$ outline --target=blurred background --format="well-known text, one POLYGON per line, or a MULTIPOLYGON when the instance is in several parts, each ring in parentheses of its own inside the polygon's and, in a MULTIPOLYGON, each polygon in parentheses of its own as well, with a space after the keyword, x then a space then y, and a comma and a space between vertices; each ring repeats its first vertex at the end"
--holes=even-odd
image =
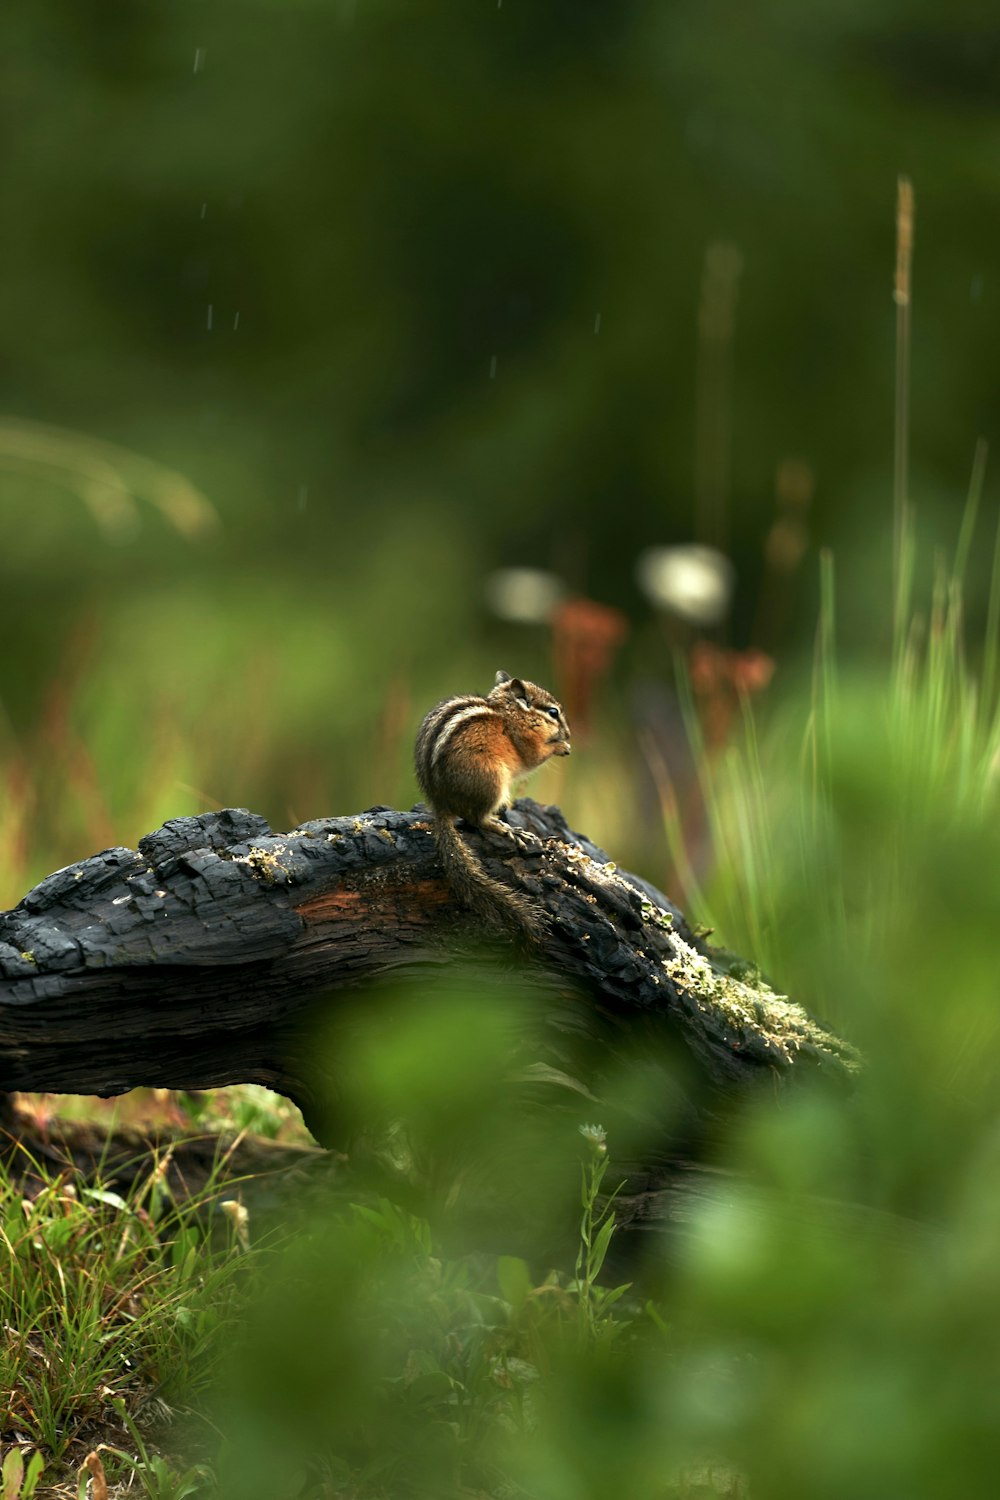
MULTIPOLYGON (((141 835, 164 818, 222 805, 250 805, 276 825, 415 797, 408 752, 418 717, 437 697, 488 687, 497 665, 555 686, 590 739, 565 778, 536 784, 592 835, 669 884, 667 842, 649 831, 649 747, 678 764, 672 652, 709 642, 708 678, 779 693, 813 648, 821 546, 837 552, 841 649, 860 657, 887 643, 895 316, 892 295, 896 175, 908 172, 917 190, 911 485, 927 537, 953 545, 978 437, 993 435, 1000 305, 994 269, 1000 125, 994 90, 1000 32, 981 10, 884 1, 799 8, 774 0, 759 5, 521 0, 291 0, 222 5, 36 0, 2 19, 7 106, 0 449, 4 541, 0 558, 3 905, 54 866, 141 835), (678 583, 660 547, 711 545, 710 578, 678 583)), ((983 615, 989 557, 974 548, 966 589, 966 615, 983 615)))
MULTIPOLYGON (((415 800, 409 748, 423 712, 446 694, 488 689, 498 666, 552 686, 570 712, 575 755, 530 787, 740 954, 856 1044, 866 1059, 852 1103, 767 1091, 719 1147, 720 1189, 693 1206, 689 1234, 672 1264, 652 1236, 628 1296, 570 1268, 444 1259, 425 1223, 386 1201, 292 1238, 292 1266, 232 1387, 240 1495, 640 1497, 953 1497, 995 1475, 1000 1171, 996 935, 1000 910, 1000 561, 996 525, 1000 25, 972 2, 727 0, 426 0, 32 1, 0 15, 6 150, 0 332, 0 908, 56 867, 142 835, 169 817, 244 804, 274 825, 415 800), (321 1428, 330 1440, 332 1480, 312 1490, 276 1481, 321 1428), (732 1478, 665 1489, 663 1477, 719 1459, 732 1478), (899 299, 898 242, 913 249, 912 303, 899 299)), ((435 1121, 448 1145, 496 1137, 508 996, 460 975, 467 1014, 428 970, 417 1006, 348 1063, 358 1110, 435 1121)), ((50 1426, 19 1413, 16 1428, 58 1455, 80 1416, 76 1373, 50 1426)), ((294 1128, 248 1090, 223 1109, 239 1128, 294 1128)), ((94 1409, 133 1379, 132 1365, 93 1378, 94 1409)), ((586 1093, 579 1123, 592 1151, 606 1102, 586 1093)), ((13 1193, 23 1264, 34 1275, 37 1239, 13 1193)), ((212 1128, 214 1103, 200 1098, 170 1117, 212 1128)), ((607 1141, 610 1189, 626 1142, 607 1141)), ((59 1254, 70 1210, 53 1199, 59 1254)), ((554 1126, 536 1153, 569 1149, 554 1126)), ((21 1368, 55 1381, 28 1348, 21 1368)))

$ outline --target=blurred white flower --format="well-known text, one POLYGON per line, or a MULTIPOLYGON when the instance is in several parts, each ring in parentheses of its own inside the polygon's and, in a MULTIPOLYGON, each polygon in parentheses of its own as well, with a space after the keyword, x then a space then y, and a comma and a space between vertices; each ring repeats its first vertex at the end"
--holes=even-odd
POLYGON ((564 585, 555 574, 542 570, 524 567, 497 569, 485 580, 485 592, 488 605, 494 614, 504 620, 516 623, 531 624, 547 623, 564 595, 564 585))
POLYGON ((236 1200, 225 1200, 219 1203, 220 1209, 230 1221, 234 1229, 237 1241, 242 1249, 246 1250, 250 1248, 249 1233, 249 1212, 245 1206, 236 1200))
POLYGON ((694 543, 684 545, 648 548, 638 558, 636 569, 639 586, 652 603, 697 626, 712 626, 724 619, 730 607, 735 580, 735 571, 730 560, 716 549, 694 543))

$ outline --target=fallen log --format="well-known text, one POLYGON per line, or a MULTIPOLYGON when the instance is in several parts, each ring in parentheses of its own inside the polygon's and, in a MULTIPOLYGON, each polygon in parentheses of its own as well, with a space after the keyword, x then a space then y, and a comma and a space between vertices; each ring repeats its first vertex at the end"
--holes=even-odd
MULTIPOLYGON (((130 849, 113 848, 52 874, 0 918, 0 1090, 115 1095, 141 1085, 200 1090, 248 1081, 263 1084, 297 1101, 318 1138, 338 1144, 324 1106, 336 1084, 308 1040, 310 1022, 375 980, 429 963, 447 963, 454 942, 482 939, 474 920, 457 905, 442 877, 425 808, 405 812, 378 806, 356 816, 316 820, 276 835, 262 818, 239 808, 171 821, 130 849)), ((464 830, 489 872, 532 896, 548 913, 551 928, 527 968, 547 977, 554 1034, 583 1036, 595 1060, 642 1037, 682 1058, 694 1111, 713 1108, 757 1084, 820 1075, 846 1086, 858 1061, 851 1048, 766 984, 753 969, 698 940, 677 908, 639 877, 620 871, 588 839, 569 830, 558 810, 523 799, 507 814, 517 840, 464 830)), ((511 947, 499 962, 508 967, 517 959, 511 947)))

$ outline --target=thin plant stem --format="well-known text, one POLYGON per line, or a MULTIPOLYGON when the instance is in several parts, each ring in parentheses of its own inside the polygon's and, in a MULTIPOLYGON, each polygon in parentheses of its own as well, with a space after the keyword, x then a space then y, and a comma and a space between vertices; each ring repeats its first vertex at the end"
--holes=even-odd
POLYGON ((981 436, 976 443, 967 499, 957 544, 952 574, 953 581, 960 588, 964 583, 966 567, 983 491, 988 453, 988 442, 981 436))
POLYGON ((912 185, 908 177, 900 175, 897 186, 896 228, 896 263, 894 287, 894 299, 896 306, 896 356, 895 389, 893 516, 894 641, 897 652, 902 649, 908 590, 904 562, 904 546, 909 506, 909 455, 912 265, 914 230, 914 197, 912 185))
POLYGON ((997 676, 998 652, 1000 648, 1000 518, 998 520, 990 588, 988 600, 980 702, 981 700, 984 722, 994 710, 997 676))

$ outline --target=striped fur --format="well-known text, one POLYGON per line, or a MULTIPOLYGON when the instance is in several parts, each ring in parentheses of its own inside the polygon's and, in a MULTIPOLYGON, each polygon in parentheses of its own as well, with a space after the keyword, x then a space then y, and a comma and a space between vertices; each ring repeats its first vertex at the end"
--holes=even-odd
POLYGON ((484 702, 454 709, 438 721, 439 726, 433 741, 431 752, 431 765, 436 767, 452 738, 462 725, 474 719, 497 719, 497 711, 484 702))
POLYGON ((511 781, 532 771, 552 755, 570 754, 570 732, 559 704, 545 689, 500 672, 488 697, 460 695, 444 700, 429 711, 419 729, 414 750, 418 781, 433 811, 435 838, 448 881, 457 895, 492 926, 537 940, 545 928, 543 909, 491 878, 454 828, 457 817, 488 828, 508 801, 511 781))

